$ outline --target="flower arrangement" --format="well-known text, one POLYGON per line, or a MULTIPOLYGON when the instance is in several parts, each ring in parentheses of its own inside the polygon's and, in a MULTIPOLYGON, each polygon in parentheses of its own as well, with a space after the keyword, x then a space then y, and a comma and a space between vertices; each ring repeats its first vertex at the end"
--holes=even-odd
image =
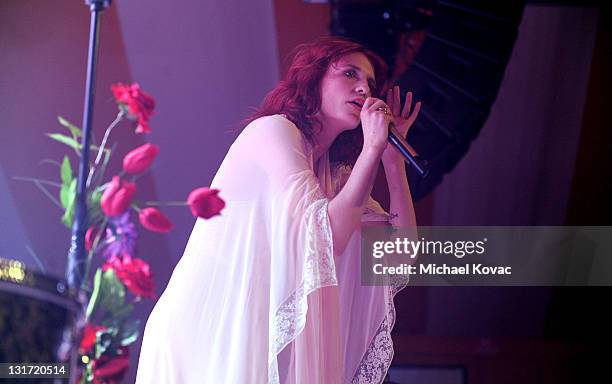
MULTIPOLYGON (((137 189, 137 178, 149 169, 160 150, 159 146, 148 142, 123 156, 122 171, 104 183, 104 175, 113 150, 107 146, 110 134, 119 123, 126 120, 136 126, 135 134, 150 133, 149 121, 155 110, 155 100, 136 84, 112 84, 111 89, 119 110, 115 119, 107 128, 99 146, 92 145, 90 149, 96 153, 87 180, 88 219, 85 240, 87 259, 82 289, 89 294, 84 316, 85 322, 78 350, 82 368, 79 383, 120 383, 129 366, 129 346, 138 339, 140 327, 139 321, 131 317, 135 306, 143 298, 156 299, 152 273, 149 264, 135 255, 138 232, 134 215, 145 229, 159 233, 168 233, 174 225, 157 207, 164 205, 188 205, 194 216, 209 219, 219 214, 226 204, 218 195, 218 190, 203 187, 192 190, 186 201, 178 202, 147 201, 140 202, 133 199, 137 189), (101 265, 95 272, 90 271, 92 263, 96 257, 101 265)), ((69 157, 65 155, 60 166, 61 185, 45 180, 21 178, 33 182, 63 209, 62 222, 70 229, 73 220, 76 183, 69 157), (55 200, 47 189, 48 184, 59 187, 59 201, 55 200)), ((54 133, 48 136, 70 147, 79 155, 81 130, 60 116, 59 123, 70 131, 70 135, 54 133)))

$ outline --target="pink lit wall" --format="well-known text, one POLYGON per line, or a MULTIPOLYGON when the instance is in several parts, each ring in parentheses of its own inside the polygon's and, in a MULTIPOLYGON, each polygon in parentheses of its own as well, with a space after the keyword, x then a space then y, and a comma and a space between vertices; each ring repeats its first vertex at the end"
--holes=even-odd
MULTIPOLYGON (((171 2, 151 1, 144 8, 140 2, 117 1, 104 13, 101 24, 100 53, 95 109, 94 133, 99 140, 106 126, 116 115, 116 107, 108 86, 115 82, 137 82, 157 99, 157 110, 151 122, 153 132, 146 137, 134 135, 126 123, 113 132, 111 143, 118 143, 117 153, 121 154, 146 140, 161 145, 161 152, 152 171, 139 182, 138 199, 183 200, 192 188, 209 184, 229 145, 237 134, 239 123, 278 80, 278 69, 272 4, 268 1, 236 2, 183 1, 179 7, 171 2)), ((2 179, 2 216, 0 238, 2 256, 24 260, 29 265, 38 265, 24 247, 28 245, 38 257, 47 272, 59 276, 63 274, 69 232, 58 222, 62 213, 32 184, 15 180, 13 176, 28 176, 57 180, 58 172, 55 166, 38 163, 43 159, 61 160, 65 147, 46 138, 44 133, 62 130, 55 117, 60 114, 80 126, 82 110, 89 15, 88 8, 80 1, 60 1, 11 0, 0 3, 0 113, 0 167, 2 179), (27 244, 13 241, 18 234, 27 244)), ((177 226, 170 236, 142 234, 147 239, 141 244, 156 243, 149 249, 141 249, 144 258, 165 260, 167 270, 179 257, 194 220, 186 208, 171 208, 166 211, 177 226)))
MULTIPOLYGON (((113 82, 137 82, 157 99, 157 110, 150 123, 153 131, 148 137, 135 136, 128 125, 122 125, 114 131, 110 141, 118 143, 116 153, 122 154, 146 140, 160 145, 161 151, 152 171, 140 179, 136 198, 150 200, 183 200, 194 187, 208 185, 240 126, 240 122, 278 80, 279 71, 273 5, 270 0, 238 1, 117 1, 104 13, 101 24, 100 53, 93 131, 99 141, 105 128, 116 115, 116 107, 109 89, 113 82)), ((70 233, 60 222, 61 213, 33 184, 14 180, 15 175, 59 180, 58 167, 38 163, 44 158, 60 161, 66 148, 45 137, 44 133, 63 130, 55 118, 60 114, 80 126, 84 90, 89 11, 82 0, 5 0, 0 3, 0 257, 23 260, 29 267, 63 277, 70 233)), ((194 220, 186 206, 164 210, 175 224, 174 230, 166 236, 140 230, 139 256, 150 262, 156 277, 157 290, 160 294, 183 250, 194 220)), ((139 347, 133 349, 131 371, 127 382, 133 382, 139 347)), ((146 302, 139 315, 144 321, 153 304, 146 302)), ((118 171, 119 161, 110 166, 118 171)))

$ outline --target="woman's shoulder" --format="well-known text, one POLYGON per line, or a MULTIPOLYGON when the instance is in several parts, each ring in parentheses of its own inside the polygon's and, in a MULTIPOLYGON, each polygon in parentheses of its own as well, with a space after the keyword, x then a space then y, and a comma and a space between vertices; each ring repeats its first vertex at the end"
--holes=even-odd
POLYGON ((245 127, 243 132, 246 132, 262 133, 261 130, 264 129, 266 133, 271 133, 271 131, 279 131, 279 133, 287 132, 291 133, 300 132, 297 126, 283 114, 276 114, 274 115, 270 115, 264 116, 257 118, 252 121, 245 127), (258 132, 254 131, 259 130, 258 132))
POLYGON ((284 115, 279 114, 260 117, 249 123, 240 134, 243 140, 254 141, 263 145, 260 149, 264 150, 269 146, 281 145, 282 146, 293 145, 306 146, 305 138, 295 123, 290 120, 284 115))
POLYGON ((296 152, 306 154, 309 152, 309 146, 307 142, 298 127, 284 115, 279 114, 260 117, 250 122, 243 130, 235 141, 233 146, 242 148, 244 146, 259 152, 266 152, 269 154, 292 153, 296 152))

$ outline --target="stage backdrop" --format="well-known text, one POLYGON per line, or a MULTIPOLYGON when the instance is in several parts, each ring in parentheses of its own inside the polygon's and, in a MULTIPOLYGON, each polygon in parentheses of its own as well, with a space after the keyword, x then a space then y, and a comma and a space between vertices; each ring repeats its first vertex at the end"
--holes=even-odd
MULTIPOLYGON (((293 44, 303 41, 299 31, 325 30, 328 18, 324 13, 299 19, 291 10, 308 6, 297 0, 274 4, 272 0, 220 1, 185 0, 179 3, 157 0, 144 3, 117 0, 103 16, 94 128, 98 137, 117 111, 109 89, 110 83, 136 81, 157 99, 157 111, 151 122, 152 131, 147 140, 162 146, 153 170, 139 181, 139 198, 171 200, 183 199, 193 187, 208 184, 240 127, 239 123, 277 81, 280 70, 277 46, 284 55, 293 44)), ((571 183, 598 14, 590 9, 550 6, 527 6, 514 51, 489 120, 466 156, 428 200, 430 211, 421 224, 495 224, 499 225, 562 224, 571 183)), ((58 178, 58 170, 50 164, 39 165, 41 158, 60 160, 65 147, 46 138, 43 133, 60 130, 55 117, 59 114, 80 125, 84 84, 89 11, 81 0, 5 0, 0 2, 0 241, 0 256, 24 261, 29 266, 53 275, 63 275, 69 238, 68 230, 60 224, 61 213, 31 184, 15 181, 14 176, 58 178)), ((545 289, 538 295, 510 292, 487 296, 486 311, 473 311, 483 306, 472 299, 480 294, 432 289, 414 300, 407 291, 402 299, 408 303, 398 313, 398 326, 408 333, 451 336, 507 334, 506 329, 512 327, 514 336, 536 336, 540 333, 549 294, 545 289), (521 302, 525 314, 521 316, 518 309, 503 312, 510 302, 521 302), (461 315, 482 312, 466 319, 461 315)), ((141 231, 140 256, 151 263, 160 293, 182 252, 194 221, 187 209, 164 210, 177 226, 170 235, 164 236, 141 231)), ((123 126, 113 133, 119 154, 144 142, 123 126)), ((133 350, 129 382, 133 381, 139 347, 133 350)), ((144 305, 140 314, 145 319, 152 305, 144 305)), ((312 5, 322 12, 329 10, 326 6, 312 5)))

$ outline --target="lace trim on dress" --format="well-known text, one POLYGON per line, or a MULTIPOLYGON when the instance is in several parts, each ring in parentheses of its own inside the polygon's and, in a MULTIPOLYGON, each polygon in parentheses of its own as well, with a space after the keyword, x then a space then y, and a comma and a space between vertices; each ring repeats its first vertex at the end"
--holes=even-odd
POLYGON ((394 304, 394 296, 408 284, 406 279, 392 281, 389 290, 387 305, 387 313, 371 342, 361 362, 357 368, 353 377, 352 384, 378 384, 382 383, 391 364, 394 354, 393 342, 391 336, 391 332, 395 322, 396 314, 394 304))
MULTIPOLYGON (((389 291, 387 303, 387 313, 371 342, 353 376, 352 384, 377 384, 382 383, 392 361, 394 353, 393 344, 391 334, 395 321, 396 314, 394 304, 394 298, 397 293, 407 285, 408 279, 399 275, 394 275, 389 282, 389 291)), ((391 215, 388 213, 370 196, 365 209, 363 218, 367 221, 372 220, 388 221, 391 215)), ((335 178, 337 183, 335 186, 337 194, 347 180, 351 171, 351 167, 347 166, 341 166, 336 169, 335 178)))
POLYGON ((279 378, 277 356, 283 349, 301 333, 305 325, 308 307, 307 296, 312 292, 320 288, 338 284, 333 257, 333 246, 331 229, 327 212, 328 199, 322 198, 310 205, 303 216, 306 221, 307 235, 306 254, 302 281, 294 293, 279 307, 270 323, 270 336, 268 382, 272 384, 279 384, 279 378))

